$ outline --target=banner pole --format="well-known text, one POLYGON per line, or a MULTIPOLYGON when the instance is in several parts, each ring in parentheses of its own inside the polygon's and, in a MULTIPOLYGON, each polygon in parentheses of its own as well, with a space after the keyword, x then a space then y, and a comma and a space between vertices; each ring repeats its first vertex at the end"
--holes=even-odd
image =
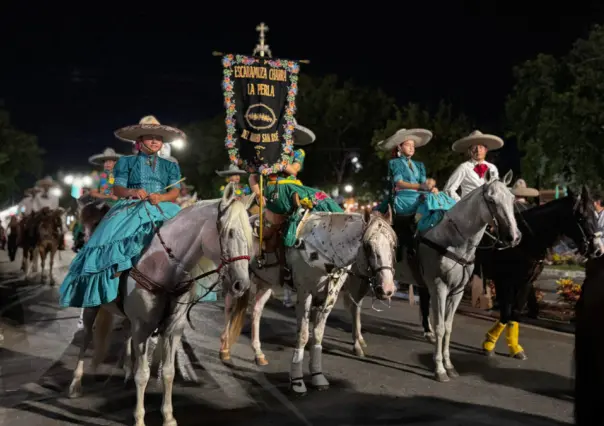
POLYGON ((259 202, 260 207, 259 216, 259 223, 260 221, 259 230, 259 258, 258 256, 259 262, 259 267, 261 267, 263 263, 262 261, 263 257, 263 242, 264 220, 264 205, 263 186, 264 182, 263 181, 263 175, 264 174, 260 173, 259 187, 260 191, 259 202))

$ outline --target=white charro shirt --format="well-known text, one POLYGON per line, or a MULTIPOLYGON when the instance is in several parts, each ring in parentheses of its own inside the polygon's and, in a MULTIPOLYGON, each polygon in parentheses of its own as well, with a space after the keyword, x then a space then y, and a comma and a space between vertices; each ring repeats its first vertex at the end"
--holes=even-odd
POLYGON ((50 210, 56 210, 59 206, 59 201, 58 197, 54 196, 49 193, 47 197, 44 197, 42 193, 38 193, 34 198, 34 204, 33 208, 36 212, 41 210, 47 206, 50 210))
POLYGON ((602 232, 604 233, 604 210, 603 210, 599 212, 595 212, 597 220, 598 227, 597 231, 602 232))
MULTIPOLYGON (((452 174, 446 184, 443 190, 445 193, 457 201, 485 183, 485 177, 480 177, 474 169, 479 162, 472 160, 468 160, 460 165, 452 174), (461 189, 461 197, 457 194, 457 189, 461 189)), ((486 161, 481 162, 487 165, 493 178, 499 178, 498 168, 495 165, 486 161)))
POLYGON ((33 212, 34 201, 33 197, 29 195, 25 197, 21 200, 19 204, 18 209, 23 215, 27 215, 33 212))

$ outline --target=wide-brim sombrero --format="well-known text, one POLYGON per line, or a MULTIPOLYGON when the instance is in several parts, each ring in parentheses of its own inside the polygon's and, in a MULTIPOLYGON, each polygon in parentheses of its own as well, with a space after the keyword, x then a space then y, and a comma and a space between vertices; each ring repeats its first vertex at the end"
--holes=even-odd
POLYGON ((432 132, 426 129, 417 128, 415 129, 400 129, 395 134, 388 138, 377 143, 377 147, 382 150, 386 151, 390 151, 404 142, 408 140, 414 140, 416 148, 424 146, 429 143, 433 136, 432 132))
POLYGON ((147 116, 142 118, 138 124, 124 127, 115 131, 114 134, 119 139, 126 142, 136 142, 139 137, 147 135, 152 135, 161 136, 165 144, 166 143, 170 143, 177 139, 187 139, 185 134, 182 130, 169 126, 160 124, 160 122, 153 116, 147 116))
POLYGON ((518 197, 538 197, 540 194, 538 190, 534 188, 528 187, 526 183, 523 179, 518 179, 515 183, 513 187, 510 189, 513 194, 518 197))
POLYGON ((112 160, 116 161, 123 155, 117 153, 111 148, 106 148, 102 154, 98 154, 94 155, 89 158, 89 163, 96 165, 103 165, 104 161, 112 160))
POLYGON ((478 130, 474 130, 470 135, 460 139, 454 142, 452 146, 452 151, 464 153, 472 146, 475 145, 481 145, 485 146, 489 150, 494 150, 499 149, 505 145, 502 139, 494 135, 484 134, 478 130))
POLYGON ((36 186, 41 187, 53 187, 58 186, 58 183, 57 182, 53 180, 51 176, 46 176, 46 177, 36 182, 36 186))
POLYGON ((235 175, 245 175, 248 173, 235 165, 234 164, 230 164, 225 170, 220 171, 216 170, 216 174, 219 176, 224 177, 229 177, 235 175))
POLYGON ((294 146, 304 146, 312 144, 316 140, 316 136, 313 131, 306 127, 298 124, 296 120, 294 119, 295 124, 293 138, 294 136, 294 146))

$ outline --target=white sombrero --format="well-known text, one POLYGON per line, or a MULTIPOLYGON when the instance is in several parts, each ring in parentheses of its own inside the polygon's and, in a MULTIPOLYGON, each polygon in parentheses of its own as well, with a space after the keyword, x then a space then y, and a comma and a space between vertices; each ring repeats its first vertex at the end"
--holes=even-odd
POLYGON ((139 124, 124 127, 113 132, 118 139, 128 142, 135 142, 139 137, 147 135, 154 135, 161 136, 165 143, 170 143, 177 139, 185 139, 186 137, 184 132, 174 127, 163 125, 153 116, 145 116, 140 120, 139 124))
POLYGON ((454 142, 452 146, 452 151, 464 153, 472 146, 475 145, 483 145, 489 150, 495 150, 503 147, 504 143, 502 139, 494 135, 484 134, 478 130, 474 130, 470 135, 460 139, 454 142))
POLYGON ((294 146, 305 146, 313 143, 316 139, 315 133, 308 128, 298 124, 294 117, 294 124, 295 128, 293 136, 294 138, 294 146))
POLYGON ((415 143, 415 147, 419 147, 424 146, 429 143, 433 136, 431 131, 424 129, 416 128, 418 129, 400 129, 395 134, 388 138, 377 143, 379 149, 386 151, 390 151, 402 143, 408 140, 413 140, 415 143))
POLYGON ((36 186, 41 187, 53 187, 58 186, 58 183, 57 182, 53 180, 51 176, 46 176, 46 177, 36 182, 36 186))
POLYGON ((230 164, 225 170, 221 171, 216 171, 216 175, 223 177, 229 177, 235 175, 245 175, 248 173, 246 172, 235 165, 234 164, 230 164))
POLYGON ((537 189, 528 187, 526 181, 523 179, 518 179, 515 183, 511 189, 511 191, 515 196, 520 197, 539 197, 539 192, 537 189))
POLYGON ((111 148, 106 148, 102 154, 98 154, 94 155, 89 158, 89 162, 94 165, 103 165, 104 161, 111 160, 117 161, 122 155, 117 153, 111 148))

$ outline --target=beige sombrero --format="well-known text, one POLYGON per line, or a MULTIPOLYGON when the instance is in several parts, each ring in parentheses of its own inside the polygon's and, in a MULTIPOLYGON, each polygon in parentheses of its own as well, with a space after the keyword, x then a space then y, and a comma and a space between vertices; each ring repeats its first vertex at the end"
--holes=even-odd
POLYGON ((511 189, 511 191, 515 196, 520 197, 539 197, 539 192, 537 189, 528 187, 526 181, 523 179, 518 179, 515 183, 511 189))
POLYGON ((497 136, 488 134, 484 134, 478 130, 474 130, 470 135, 460 139, 454 142, 452 146, 452 151, 464 153, 472 146, 475 145, 483 145, 489 150, 493 150, 500 149, 504 144, 503 140, 497 136))
POLYGON ((57 182, 53 180, 51 176, 46 176, 46 177, 36 182, 36 186, 41 187, 53 187, 58 186, 58 183, 57 182))
POLYGON ((294 117, 295 128, 293 136, 294 138, 294 146, 304 146, 312 144, 316 140, 316 136, 310 129, 304 126, 298 124, 294 117))
POLYGON ((154 135, 161 136, 165 143, 170 143, 177 139, 186 139, 186 135, 183 131, 173 127, 160 124, 160 122, 152 115, 143 117, 137 125, 133 125, 121 128, 113 132, 118 139, 128 142, 135 142, 140 137, 146 135, 154 135))
POLYGON ((94 165, 103 165, 104 161, 111 160, 117 161, 122 155, 117 153, 111 148, 106 148, 102 154, 98 154, 94 155, 89 158, 89 162, 94 165))
POLYGON ((229 177, 235 175, 245 175, 248 173, 246 172, 235 165, 234 164, 230 164, 225 170, 221 171, 216 171, 216 175, 223 177, 229 177))
POLYGON ((432 132, 426 129, 417 128, 415 129, 399 129, 395 134, 388 138, 377 143, 377 147, 382 150, 386 151, 390 151, 404 142, 408 140, 414 140, 416 148, 424 146, 429 143, 433 136, 432 132))

